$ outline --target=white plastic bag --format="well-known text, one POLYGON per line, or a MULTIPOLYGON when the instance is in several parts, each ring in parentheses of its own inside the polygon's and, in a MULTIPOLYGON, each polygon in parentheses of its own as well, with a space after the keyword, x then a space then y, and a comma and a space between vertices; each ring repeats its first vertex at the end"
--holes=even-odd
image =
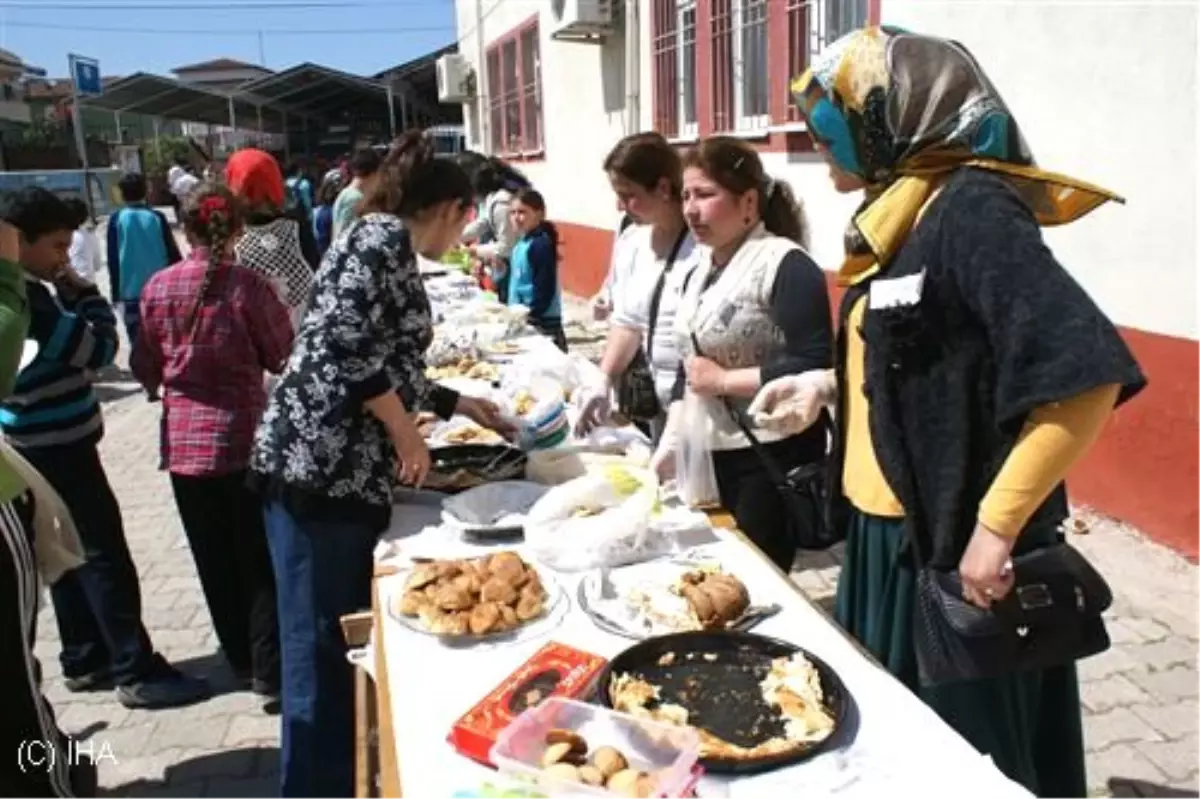
POLYGON ((675 546, 673 536, 652 530, 650 522, 658 501, 658 481, 649 470, 623 466, 615 466, 586 474, 552 489, 530 510, 525 523, 525 541, 532 554, 539 560, 552 568, 564 571, 577 571, 603 566, 617 566, 651 559, 671 552, 675 546))
POLYGON ((712 420, 717 400, 701 396, 687 389, 682 401, 675 433, 676 481, 680 498, 691 507, 701 507, 719 504, 719 496, 710 446, 712 420))

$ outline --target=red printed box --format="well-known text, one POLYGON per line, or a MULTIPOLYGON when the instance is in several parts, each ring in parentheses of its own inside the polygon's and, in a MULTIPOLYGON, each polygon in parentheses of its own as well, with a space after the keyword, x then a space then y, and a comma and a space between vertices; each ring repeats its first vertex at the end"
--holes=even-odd
POLYGON ((455 723, 448 737, 449 743, 462 754, 483 764, 490 765, 489 753, 500 732, 525 710, 552 696, 577 699, 587 694, 607 661, 603 657, 556 642, 550 642, 543 647, 455 723))

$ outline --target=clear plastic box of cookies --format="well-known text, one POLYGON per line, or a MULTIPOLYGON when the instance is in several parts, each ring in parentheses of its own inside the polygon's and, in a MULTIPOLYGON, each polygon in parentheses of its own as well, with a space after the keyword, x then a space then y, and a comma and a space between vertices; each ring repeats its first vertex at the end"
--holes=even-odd
POLYGON ((690 795, 701 772, 698 762, 699 738, 694 729, 660 723, 570 699, 552 697, 522 713, 499 734, 489 758, 507 778, 557 796, 681 797, 690 795))

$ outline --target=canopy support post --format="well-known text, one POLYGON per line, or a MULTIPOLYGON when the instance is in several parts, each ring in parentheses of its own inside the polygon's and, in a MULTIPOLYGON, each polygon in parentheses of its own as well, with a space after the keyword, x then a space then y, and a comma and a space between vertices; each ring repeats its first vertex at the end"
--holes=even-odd
POLYGON ((396 137, 395 101, 392 83, 389 79, 386 85, 387 99, 389 118, 389 124, 390 138, 394 140, 396 137))

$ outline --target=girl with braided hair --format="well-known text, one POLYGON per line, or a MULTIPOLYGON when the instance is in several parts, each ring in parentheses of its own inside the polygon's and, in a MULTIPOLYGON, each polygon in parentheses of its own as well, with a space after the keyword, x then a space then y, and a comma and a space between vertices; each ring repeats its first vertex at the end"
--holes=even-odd
POLYGON ((227 189, 207 186, 189 196, 183 212, 184 230, 193 249, 189 258, 153 276, 141 296, 142 329, 130 363, 135 376, 148 389, 163 388, 161 466, 170 472, 176 503, 191 548, 218 640, 236 676, 249 688, 264 696, 276 696, 279 683, 279 648, 274 584, 259 499, 245 485, 254 430, 266 404, 264 373, 280 374, 292 346, 290 311, 266 277, 238 263, 233 251, 244 226, 240 203, 227 189))

